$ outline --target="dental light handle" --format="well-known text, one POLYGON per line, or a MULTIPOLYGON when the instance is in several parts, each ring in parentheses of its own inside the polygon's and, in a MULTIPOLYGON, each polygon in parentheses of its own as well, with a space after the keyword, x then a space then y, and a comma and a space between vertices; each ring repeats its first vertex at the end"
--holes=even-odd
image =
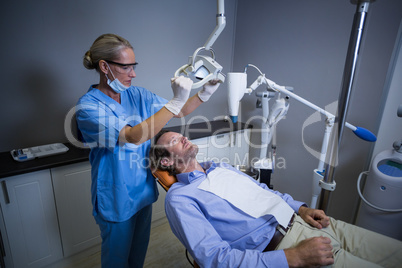
MULTIPOLYGON (((376 137, 373 133, 366 129, 361 127, 358 127, 350 126, 356 128, 355 130, 352 129, 354 134, 360 138, 367 141, 371 142, 375 142, 377 138, 376 137)), ((344 125, 348 126, 349 123, 347 123, 344 125)))
POLYGON ((204 47, 199 47, 201 48, 196 49, 193 56, 189 57, 189 63, 182 66, 175 72, 174 76, 177 77, 183 74, 190 77, 196 77, 201 80, 192 84, 192 89, 196 89, 201 87, 209 81, 215 79, 216 79, 223 83, 225 81, 225 77, 221 71, 223 67, 219 63, 215 61, 215 52, 211 49, 208 51, 211 53, 211 57, 204 55, 199 55, 200 51, 206 50, 204 47), (197 70, 207 70, 210 72, 206 75, 204 73, 200 75, 205 75, 202 79, 197 77, 197 70), (212 72, 210 71, 215 70, 212 72))
POLYGON ((224 29, 226 24, 225 12, 224 7, 224 0, 217 0, 217 8, 218 12, 216 16, 216 26, 214 30, 209 37, 204 45, 205 49, 209 50, 217 39, 224 29))
MULTIPOLYGON (((293 98, 315 110, 319 112, 328 118, 331 119, 335 118, 335 116, 314 104, 304 99, 290 91, 287 88, 283 86, 278 85, 274 82, 268 79, 264 76, 265 80, 265 82, 270 89, 283 93, 293 98)), ((352 130, 355 135, 362 139, 367 141, 372 142, 376 141, 376 137, 373 133, 366 129, 361 127, 357 127, 347 122, 345 122, 345 126, 352 130)))
MULTIPOLYGON (((217 79, 224 82, 225 78, 223 75, 224 74, 218 73, 217 75, 213 73, 210 73, 201 80, 201 81, 193 83, 192 88, 192 89, 196 89, 201 87, 209 81, 213 79, 217 79)), ((187 72, 187 69, 192 66, 188 64, 184 65, 177 70, 176 71, 174 75, 176 77, 180 76, 183 73, 187 75, 192 72, 187 72)))

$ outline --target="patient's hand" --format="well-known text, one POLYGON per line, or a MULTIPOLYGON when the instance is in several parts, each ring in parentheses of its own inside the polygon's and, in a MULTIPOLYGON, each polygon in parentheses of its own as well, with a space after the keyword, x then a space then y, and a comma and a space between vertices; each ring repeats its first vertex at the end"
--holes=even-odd
POLYGON ((310 208, 302 206, 299 209, 298 213, 305 222, 316 228, 321 229, 328 226, 329 224, 329 217, 327 216, 326 215, 324 211, 310 208))
POLYGON ((332 250, 331 240, 326 237, 314 237, 301 241, 296 247, 287 249, 284 250, 288 263, 289 267, 313 267, 330 265, 334 263, 334 260, 332 250))

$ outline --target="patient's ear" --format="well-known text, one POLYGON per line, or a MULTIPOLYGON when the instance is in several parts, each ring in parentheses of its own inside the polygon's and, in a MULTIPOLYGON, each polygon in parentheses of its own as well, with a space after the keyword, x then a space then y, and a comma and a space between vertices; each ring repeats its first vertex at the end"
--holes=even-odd
POLYGON ((168 167, 169 166, 173 165, 173 161, 170 159, 166 157, 163 157, 161 160, 161 165, 164 166, 168 167))

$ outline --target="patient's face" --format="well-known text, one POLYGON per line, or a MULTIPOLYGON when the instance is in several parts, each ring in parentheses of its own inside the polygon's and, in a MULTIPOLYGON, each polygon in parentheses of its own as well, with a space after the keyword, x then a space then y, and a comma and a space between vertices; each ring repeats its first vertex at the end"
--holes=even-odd
POLYGON ((167 132, 160 137, 158 141, 158 145, 162 145, 166 146, 166 148, 171 154, 173 160, 182 163, 188 161, 195 158, 198 152, 198 146, 190 142, 187 138, 180 134, 175 132, 167 132))

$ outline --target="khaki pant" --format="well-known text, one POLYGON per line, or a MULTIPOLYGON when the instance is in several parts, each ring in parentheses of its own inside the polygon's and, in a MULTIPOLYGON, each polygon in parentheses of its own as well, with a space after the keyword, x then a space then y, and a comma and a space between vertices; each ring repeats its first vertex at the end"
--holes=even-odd
POLYGON ((296 216, 292 227, 278 246, 277 249, 284 249, 294 247, 300 242, 308 238, 320 236, 329 237, 332 242, 335 263, 332 267, 385 267, 402 267, 402 242, 398 240, 340 221, 330 218, 330 225, 326 228, 320 230, 313 227, 306 223, 300 216, 296 216))

